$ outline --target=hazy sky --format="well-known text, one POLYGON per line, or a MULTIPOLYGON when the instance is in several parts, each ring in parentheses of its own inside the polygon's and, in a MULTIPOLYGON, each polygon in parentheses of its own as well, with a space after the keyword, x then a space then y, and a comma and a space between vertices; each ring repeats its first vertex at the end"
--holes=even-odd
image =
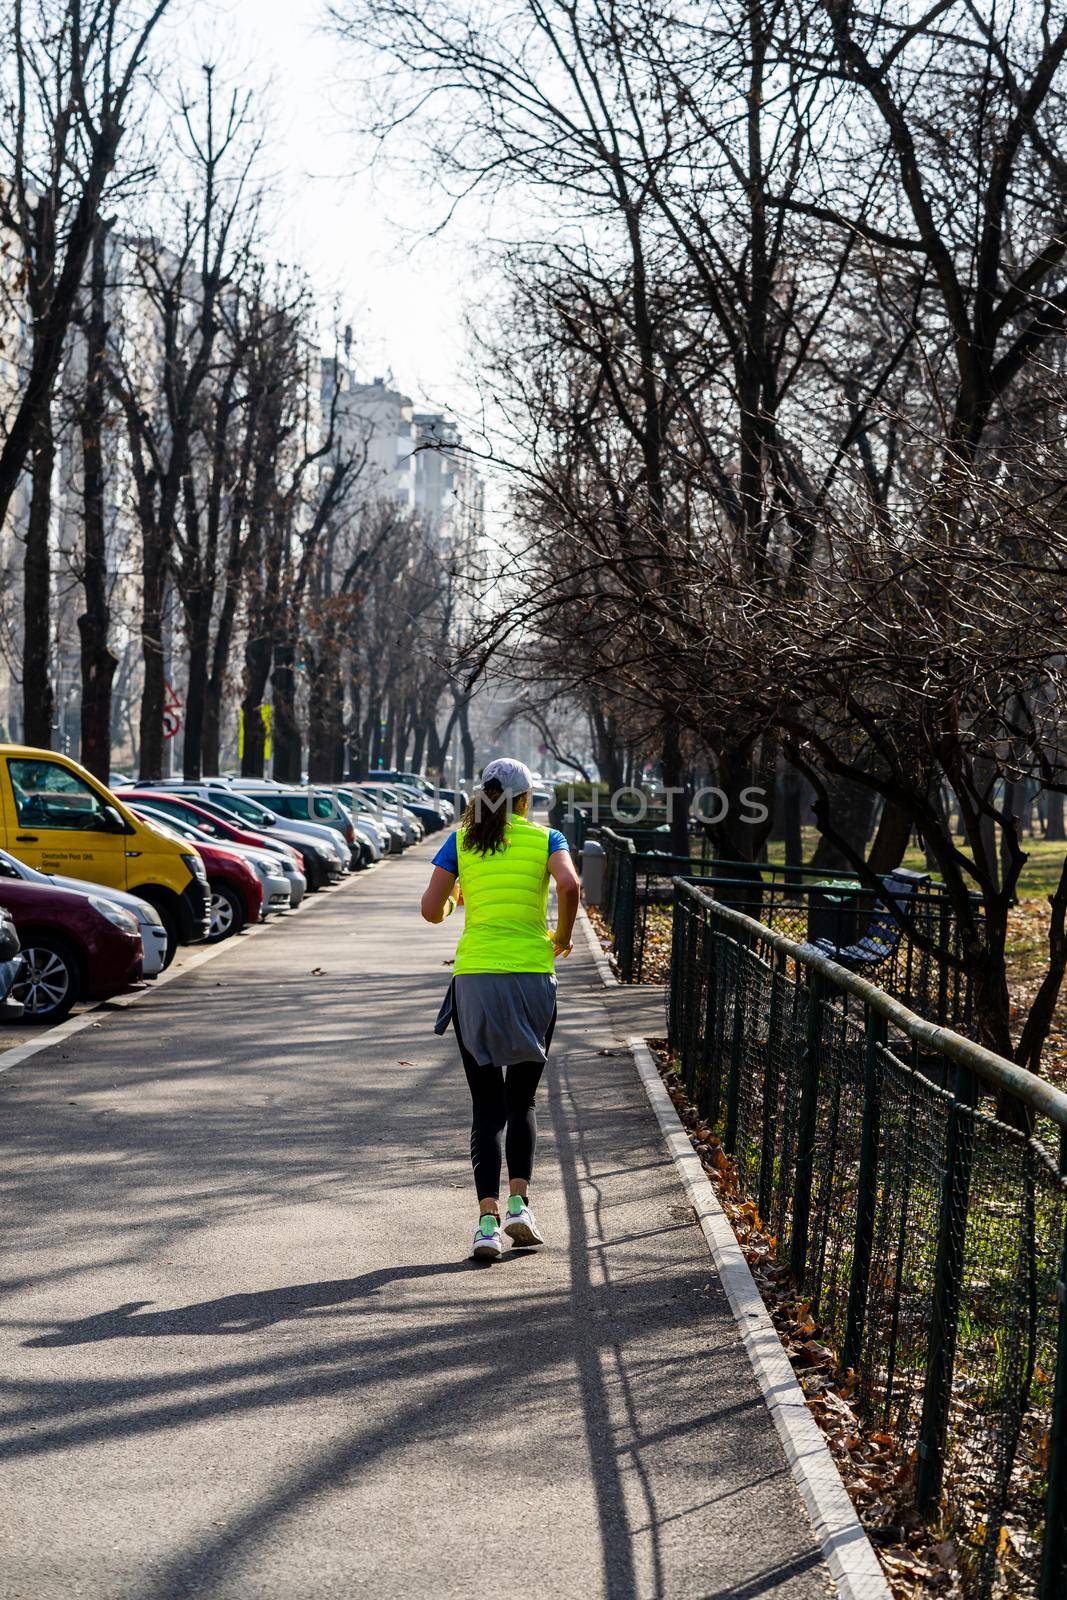
POLYGON ((429 206, 402 169, 380 161, 368 172, 371 150, 355 131, 361 107, 354 61, 336 39, 321 32, 325 8, 320 0, 185 0, 169 33, 176 51, 193 69, 199 61, 215 56, 230 79, 237 74, 259 84, 270 83, 267 169, 275 174, 275 195, 271 208, 278 257, 306 266, 324 300, 339 299, 343 317, 354 324, 357 363, 364 377, 393 373, 397 384, 416 399, 468 412, 474 399, 464 385, 463 296, 471 274, 460 234, 419 242, 429 206))

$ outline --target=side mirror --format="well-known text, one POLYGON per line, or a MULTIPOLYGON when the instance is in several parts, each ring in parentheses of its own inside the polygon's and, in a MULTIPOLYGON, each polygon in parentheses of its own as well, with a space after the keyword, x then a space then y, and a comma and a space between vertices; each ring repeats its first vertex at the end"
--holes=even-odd
POLYGON ((102 811, 103 831, 110 833, 119 833, 126 834, 133 831, 115 808, 106 804, 102 811))

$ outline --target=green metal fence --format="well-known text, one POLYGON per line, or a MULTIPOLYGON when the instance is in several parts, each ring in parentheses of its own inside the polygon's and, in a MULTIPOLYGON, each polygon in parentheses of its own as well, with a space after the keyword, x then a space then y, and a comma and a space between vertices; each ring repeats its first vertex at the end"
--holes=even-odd
POLYGON ((676 882, 668 1015, 670 1045, 689 1096, 705 1118, 718 1125, 744 1191, 752 1199, 845 1371, 853 1369, 860 1407, 915 1462, 914 1497, 919 1512, 955 1536, 967 1595, 984 1600, 1003 1594, 1064 1600, 1067 1579, 1067 1095, 973 1042, 923 1019, 862 978, 678 878, 676 882))
POLYGON ((655 836, 600 829, 604 857, 604 885, 600 909, 613 935, 613 951, 622 982, 639 982, 661 976, 669 949, 674 876, 682 876, 700 885, 718 901, 799 942, 812 941, 820 951, 867 978, 928 1019, 968 1032, 971 1025, 971 986, 955 916, 943 886, 924 875, 899 870, 883 877, 880 892, 861 885, 849 873, 718 860, 702 867, 691 856, 665 854, 655 836))

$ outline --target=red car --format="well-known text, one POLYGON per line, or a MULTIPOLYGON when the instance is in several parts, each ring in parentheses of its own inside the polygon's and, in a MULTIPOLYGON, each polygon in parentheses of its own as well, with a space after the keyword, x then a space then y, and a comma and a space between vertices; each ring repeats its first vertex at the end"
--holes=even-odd
MULTIPOLYGON (((182 841, 192 843, 202 859, 208 877, 211 899, 211 920, 208 942, 213 943, 238 932, 249 923, 260 922, 263 903, 263 892, 259 877, 246 859, 234 851, 209 842, 186 822, 176 816, 170 824, 163 824, 156 817, 142 818, 161 830, 169 826, 182 841)), ((135 806, 130 806, 136 815, 142 815, 135 806)))
POLYGON ((36 1024, 56 1023, 68 1014, 75 1001, 107 999, 141 981, 143 949, 140 926, 130 912, 89 892, 83 893, 23 881, 6 876, 4 864, 0 863, 0 904, 11 913, 21 942, 24 968, 12 992, 24 1005, 23 1021, 36 1024))

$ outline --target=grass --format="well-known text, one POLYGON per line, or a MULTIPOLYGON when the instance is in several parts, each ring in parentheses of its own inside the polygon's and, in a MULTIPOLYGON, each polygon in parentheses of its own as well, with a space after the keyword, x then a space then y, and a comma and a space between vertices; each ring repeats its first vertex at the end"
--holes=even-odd
MULTIPOLYGON (((1017 892, 1020 900, 1044 899, 1052 894, 1058 882, 1067 852, 1067 844, 1031 836, 1022 842, 1028 858, 1020 878, 1017 892)), ((907 851, 901 864, 909 870, 928 871, 924 852, 915 846, 907 851)), ((810 860, 819 836, 815 828, 804 828, 803 835, 805 860, 810 860)), ((768 844, 768 858, 771 865, 784 865, 784 842, 774 841, 768 844)), ((956 843, 962 849, 962 840, 957 838, 956 843)))

